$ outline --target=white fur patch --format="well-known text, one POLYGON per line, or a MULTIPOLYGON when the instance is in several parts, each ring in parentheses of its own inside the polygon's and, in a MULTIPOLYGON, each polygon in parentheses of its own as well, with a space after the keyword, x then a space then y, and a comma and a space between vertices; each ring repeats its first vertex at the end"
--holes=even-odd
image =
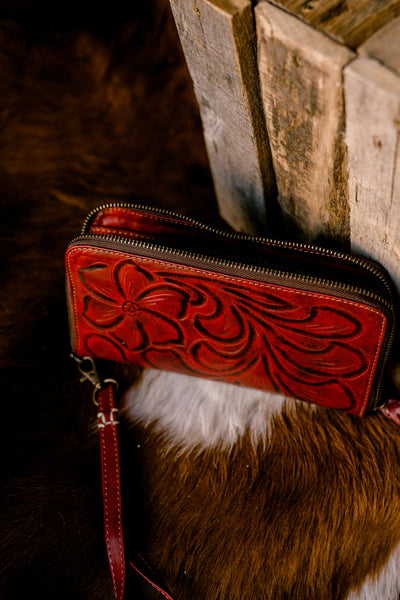
POLYGON ((374 576, 368 576, 360 589, 352 592, 348 595, 347 600, 398 600, 400 592, 400 545, 398 545, 392 553, 382 569, 374 576))
POLYGON ((143 373, 141 380, 126 393, 124 399, 124 414, 133 422, 140 423, 146 426, 152 424, 169 439, 171 445, 177 445, 185 449, 218 447, 229 450, 245 433, 249 433, 254 444, 267 441, 272 417, 281 411, 284 405, 296 402, 283 396, 229 384, 169 372, 146 369, 143 373))

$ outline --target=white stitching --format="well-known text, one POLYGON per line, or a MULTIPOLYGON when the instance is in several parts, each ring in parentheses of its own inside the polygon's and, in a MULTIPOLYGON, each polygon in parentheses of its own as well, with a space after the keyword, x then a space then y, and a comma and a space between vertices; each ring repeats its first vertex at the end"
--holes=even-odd
MULTIPOLYGON (((180 265, 167 260, 155 259, 134 255, 135 259, 141 261, 154 264, 168 265, 176 269, 187 272, 196 273, 200 272, 218 279, 237 283, 239 277, 237 278, 199 268, 180 265)), ((382 313, 376 309, 367 305, 363 305, 364 309, 369 311, 380 317, 382 322, 379 337, 379 344, 376 350, 373 362, 374 368, 370 375, 365 395, 360 410, 360 417, 364 414, 365 409, 372 383, 373 375, 382 340, 386 326, 386 319, 382 317, 382 313)), ((125 258, 132 254, 120 251, 96 248, 82 245, 73 248, 69 251, 68 258, 68 266, 71 280, 72 274, 69 260, 72 253, 82 251, 96 256, 100 254, 115 256, 119 256, 125 258)), ((250 286, 263 289, 267 288, 271 289, 290 289, 290 292, 298 295, 322 298, 326 297, 326 294, 292 289, 277 284, 261 283, 246 278, 246 284, 250 286)), ((359 307, 360 303, 334 296, 331 296, 332 300, 339 303, 359 307)), ((73 294, 74 312, 76 323, 76 330, 78 329, 79 319, 78 319, 75 294, 73 294)), ((77 336, 80 340, 79 331, 77 336)))
MULTIPOLYGON (((99 426, 102 441, 101 445, 102 449, 104 469, 104 477, 105 503, 106 507, 105 516, 105 524, 107 536, 107 544, 109 556, 111 555, 111 550, 109 537, 109 509, 107 493, 108 485, 108 476, 107 472, 109 466, 107 460, 107 455, 104 442, 105 428, 99 426)), ((121 521, 120 506, 121 502, 120 489, 120 481, 118 469, 116 469, 117 480, 117 484, 116 488, 117 494, 118 522, 118 533, 120 554, 120 558, 122 569, 122 573, 120 591, 120 598, 122 595, 123 588, 124 584, 125 568, 123 557, 121 533, 121 521)), ((116 429, 114 426, 112 430, 114 453, 114 461, 117 466, 118 464, 118 442, 116 429)), ((109 560, 112 574, 112 578, 115 586, 116 576, 112 560, 109 560)), ((103 409, 102 405, 101 394, 99 394, 99 408, 103 409)), ((109 400, 111 397, 112 389, 108 389, 109 400)), ((99 414, 104 414, 102 409, 99 414)))

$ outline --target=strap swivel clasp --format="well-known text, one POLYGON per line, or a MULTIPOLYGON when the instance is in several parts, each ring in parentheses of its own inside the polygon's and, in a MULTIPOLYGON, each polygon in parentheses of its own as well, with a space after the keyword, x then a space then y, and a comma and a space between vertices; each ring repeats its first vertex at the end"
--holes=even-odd
POLYGON ((71 357, 76 361, 78 365, 78 369, 81 375, 80 380, 82 383, 86 380, 90 382, 93 386, 93 393, 92 398, 95 405, 97 406, 98 404, 96 397, 98 392, 102 389, 108 384, 113 384, 117 390, 118 388, 118 382, 113 379, 107 379, 101 380, 98 374, 95 363, 92 357, 86 356, 80 357, 73 353, 71 353, 71 357))

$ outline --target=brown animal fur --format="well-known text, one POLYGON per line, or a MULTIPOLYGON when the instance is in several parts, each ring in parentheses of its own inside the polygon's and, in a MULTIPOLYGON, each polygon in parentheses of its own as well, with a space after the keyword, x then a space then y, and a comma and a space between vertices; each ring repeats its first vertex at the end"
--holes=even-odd
POLYGON ((83 15, 81 3, 55 5, 45 2, 4 3, 0 25, 0 110, 2 125, 0 137, 1 225, 0 345, 3 433, 1 437, 2 471, 0 542, 0 597, 9 600, 38 594, 43 598, 103 599, 112 597, 108 567, 104 550, 97 438, 92 432, 93 409, 89 389, 79 385, 76 369, 70 360, 64 289, 64 251, 69 240, 78 233, 82 219, 91 208, 106 201, 143 201, 199 213, 206 207, 206 217, 213 219, 217 214, 195 99, 167 2, 147 0, 127 10, 126 3, 114 3, 111 13, 95 4, 86 4, 88 13, 83 15))
MULTIPOLYGON (((0 138, 1 224, 0 344, 3 430, 1 447, 3 464, 0 536, 0 597, 13 600, 38 594, 41 598, 106 600, 113 597, 104 549, 98 451, 89 388, 81 385, 70 359, 64 297, 64 251, 67 243, 78 231, 81 220, 90 208, 108 200, 139 201, 175 208, 218 221, 195 99, 166 0, 147 0, 130 8, 119 2, 102 13, 96 4, 84 15, 79 4, 64 4, 61 19, 50 3, 5 2, 0 29, 0 110, 3 126, 0 138)), ((179 447, 167 451, 163 435, 152 427, 120 425, 127 547, 138 546, 156 565, 178 599, 341 600, 369 574, 377 573, 400 540, 400 436, 398 428, 379 415, 361 421, 325 410, 301 406, 276 417, 268 444, 254 447, 246 435, 230 452, 218 450, 180 451, 179 447)), ((160 597, 132 575, 128 583, 129 597, 148 599, 160 597)), ((114 368, 123 388, 135 379, 136 374, 120 367, 114 368)))
POLYGON ((134 462, 141 465, 143 476, 140 486, 144 495, 146 541, 143 548, 161 571, 178 598, 205 598, 237 600, 244 598, 285 600, 345 599, 351 589, 362 583, 366 575, 375 573, 381 568, 399 540, 400 520, 398 509, 400 498, 400 439, 397 427, 380 416, 359 420, 322 409, 314 411, 305 405, 288 411, 276 418, 268 446, 255 448, 247 437, 230 452, 207 450, 183 454, 177 449, 165 453, 163 439, 147 430, 136 433, 139 444, 134 462))

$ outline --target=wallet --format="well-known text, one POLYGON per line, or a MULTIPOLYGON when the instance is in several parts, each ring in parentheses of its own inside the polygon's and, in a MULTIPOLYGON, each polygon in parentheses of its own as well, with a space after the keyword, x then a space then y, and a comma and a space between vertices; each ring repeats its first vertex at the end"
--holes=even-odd
POLYGON ((80 235, 69 244, 66 255, 67 290, 72 350, 77 355, 172 371, 277 393, 362 416, 384 404, 384 375, 395 332, 395 289, 385 269, 375 262, 362 257, 310 245, 257 237, 213 226, 167 210, 136 205, 107 204, 91 212, 85 220, 80 235))

